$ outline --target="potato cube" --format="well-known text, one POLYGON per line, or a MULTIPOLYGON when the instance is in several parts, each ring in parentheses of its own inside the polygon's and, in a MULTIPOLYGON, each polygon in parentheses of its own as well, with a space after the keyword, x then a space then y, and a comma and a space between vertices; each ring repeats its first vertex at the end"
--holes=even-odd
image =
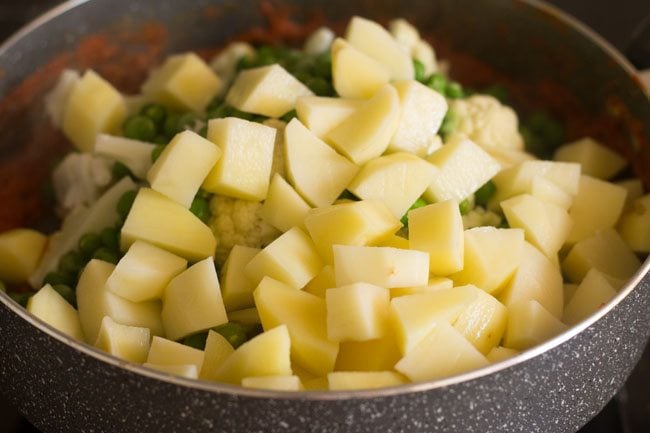
POLYGON ((463 310, 453 324, 455 329, 479 350, 482 354, 487 355, 492 349, 498 345, 505 331, 508 316, 506 307, 491 295, 475 287, 473 287, 477 297, 463 310))
POLYGON ((237 118, 211 119, 208 124, 208 139, 217 145, 221 149, 222 154, 203 183, 203 188, 211 192, 243 199, 259 201, 265 199, 268 190, 273 159, 276 129, 265 125, 237 118))
POLYGON ((304 291, 324 299, 326 295, 326 290, 332 288, 336 287, 334 271, 333 266, 329 265, 325 265, 321 270, 314 278, 307 283, 303 289, 304 291))
POLYGON ((196 365, 190 364, 171 365, 148 363, 144 363, 143 366, 149 368, 162 372, 173 375, 183 377, 190 379, 198 379, 198 370, 196 365))
POLYGON ((328 338, 333 341, 365 341, 383 337, 387 333, 390 295, 387 289, 363 282, 329 289, 326 292, 327 323, 328 338))
POLYGON ((92 70, 87 70, 79 81, 75 83, 67 100, 62 127, 64 133, 80 151, 85 152, 91 151, 98 133, 114 133, 118 132, 126 115, 126 106, 123 96, 109 83, 92 70))
POLYGON ((103 318, 96 342, 95 341, 94 346, 112 355, 130 362, 139 363, 143 363, 146 361, 150 347, 150 330, 147 328, 123 325, 116 322, 108 316, 103 318))
POLYGON ((253 307, 243 309, 229 312, 228 313, 229 321, 236 322, 245 325, 261 325, 261 320, 257 311, 257 308, 253 307))
POLYGON ((299 98, 296 104, 296 110, 298 119, 315 135, 321 139, 330 131, 362 106, 364 102, 363 100, 334 97, 328 97, 309 96, 299 98))
POLYGON ((31 313, 49 325, 63 333, 75 339, 83 341, 84 337, 78 312, 57 292, 49 285, 49 284, 45 284, 36 294, 29 298, 26 309, 31 313))
POLYGON ((222 298, 218 279, 214 263, 212 258, 207 258, 195 264, 172 279, 166 288, 163 299, 162 318, 166 336, 171 339, 178 340, 191 334, 206 330, 228 322, 228 320, 222 298))
POLYGON ((633 251, 640 253, 646 253, 650 252, 650 193, 635 200, 631 205, 631 209, 622 216, 619 222, 618 227, 621 236, 633 251))
POLYGON ((25 228, 19 228, 0 233, 0 280, 9 283, 22 283, 27 282, 28 278, 36 269, 45 249, 48 240, 46 235, 34 230, 25 228))
POLYGON ((391 299, 397 297, 415 294, 429 293, 436 292, 440 290, 451 289, 453 286, 453 282, 451 279, 443 277, 430 277, 426 286, 407 287, 397 288, 391 288, 390 291, 391 299))
POLYGON ((342 372, 338 371, 327 374, 328 385, 328 389, 334 391, 369 389, 382 388, 401 385, 407 383, 406 379, 398 373, 391 371, 375 371, 371 372, 359 371, 350 371, 342 372))
POLYGON ((335 275, 337 286, 342 286, 358 282, 365 282, 387 288, 398 287, 418 286, 427 284, 429 273, 429 260, 428 253, 411 250, 405 250, 387 247, 347 246, 343 245, 333 245, 335 275))
POLYGON ((390 328, 382 338, 364 341, 349 341, 340 343, 339 350, 335 366, 335 371, 378 371, 391 370, 397 362, 402 356, 398 347, 395 335, 390 328))
POLYGON ((486 357, 491 363, 495 363, 500 362, 513 357, 519 354, 519 351, 501 346, 497 346, 492 349, 486 356, 486 357))
POLYGON ((616 185, 624 188, 627 192, 626 199, 626 203, 625 207, 628 208, 631 206, 634 201, 640 198, 644 195, 644 189, 643 182, 637 178, 632 179, 628 179, 615 182, 616 185))
POLYGON ((195 112, 202 112, 208 104, 220 91, 222 87, 221 80, 203 60, 194 53, 186 53, 168 57, 162 66, 152 72, 142 87, 143 94, 162 104, 178 110, 191 110, 195 112))
POLYGON ((569 283, 565 283, 563 286, 564 296, 564 306, 565 306, 569 303, 578 287, 578 284, 569 283))
POLYGON ((530 194, 535 197, 547 203, 553 204, 563 209, 568 210, 573 203, 574 197, 569 194, 554 182, 543 177, 537 176, 531 180, 530 194))
POLYGON ((232 249, 221 271, 222 279, 222 291, 223 301, 227 312, 229 312, 254 306, 253 293, 256 286, 252 280, 248 278, 244 270, 246 266, 261 250, 257 248, 253 248, 239 245, 235 245, 232 249))
POLYGON ((333 42, 331 48, 333 85, 338 95, 345 98, 370 98, 384 85, 388 83, 390 78, 389 74, 385 67, 362 52, 348 44, 345 40, 338 38, 333 42))
POLYGON ((234 352, 234 349, 227 339, 220 334, 212 330, 209 329, 204 350, 204 357, 199 374, 199 378, 206 380, 215 380, 216 376, 216 373, 225 360, 234 352))
POLYGON ((226 97, 226 103, 242 111, 272 117, 278 118, 290 111, 296 106, 296 102, 300 97, 314 95, 311 91, 302 83, 278 64, 274 64, 242 71, 238 74, 226 97))
POLYGON ((390 247, 394 248, 405 249, 410 249, 409 241, 410 240, 398 234, 393 234, 384 238, 375 245, 377 246, 390 247))
POLYGON ((574 162, 580 163, 582 168, 582 173, 600 179, 609 179, 623 169, 627 164, 627 160, 617 153, 604 146, 604 145, 590 137, 586 137, 574 142, 566 144, 556 149, 553 159, 557 161, 574 162))
POLYGON ((105 284, 107 288, 113 293, 133 302, 161 299, 165 288, 172 279, 187 268, 187 260, 143 241, 135 241, 124 256, 120 260, 105 284))
POLYGON ((289 183, 276 172, 272 178, 266 199, 263 204, 260 213, 263 219, 269 224, 281 231, 284 232, 295 226, 300 226, 311 207, 307 203, 289 183))
POLYGON ((559 319, 544 308, 541 304, 534 300, 530 299, 516 302, 508 307, 508 323, 503 343, 505 347, 520 350, 525 350, 542 343, 554 337, 568 328, 559 319))
POLYGON ((246 377, 242 379, 241 385, 246 388, 251 388, 272 390, 281 391, 298 391, 303 389, 303 387, 299 377, 294 375, 288 376, 264 376, 246 377))
POLYGON ((596 269, 592 269, 586 275, 583 280, 579 285, 570 301, 566 306, 564 313, 563 322, 569 325, 575 325, 590 316, 616 296, 616 291, 602 273, 596 269))
POLYGON ((200 350, 191 347, 162 337, 154 336, 152 340, 146 361, 148 364, 165 365, 192 365, 196 368, 197 372, 200 371, 204 358, 204 352, 200 350))
POLYGON ((154 144, 123 137, 100 133, 98 134, 94 143, 94 153, 100 155, 105 156, 120 162, 127 166, 134 176, 140 179, 144 179, 152 165, 152 153, 155 147, 154 144))

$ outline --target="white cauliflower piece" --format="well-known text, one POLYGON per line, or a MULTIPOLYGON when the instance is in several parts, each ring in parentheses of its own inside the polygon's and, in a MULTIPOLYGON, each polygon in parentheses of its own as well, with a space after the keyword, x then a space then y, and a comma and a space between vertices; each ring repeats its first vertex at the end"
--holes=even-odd
POLYGON ((460 136, 464 138, 468 138, 485 148, 491 148, 524 149, 524 141, 518 130, 518 118, 514 110, 507 106, 502 105, 496 98, 488 95, 474 95, 468 98, 450 101, 450 109, 458 118, 457 128, 452 132, 450 139, 460 136))
POLYGON ((500 227, 502 220, 501 216, 494 212, 489 210, 487 210, 480 206, 477 206, 466 214, 462 216, 463 224, 465 230, 476 227, 487 226, 500 227))
POLYGON ((421 62, 424 66, 424 72, 428 75, 437 71, 438 67, 434 49, 429 43, 422 39, 417 29, 403 18, 392 20, 389 24, 389 30, 393 37, 400 46, 415 59, 421 62))
POLYGON ((313 32, 304 43, 303 50, 306 54, 313 55, 318 55, 323 53, 329 50, 335 38, 335 33, 330 29, 326 27, 321 27, 313 32))
POLYGON ((236 75, 238 62, 244 57, 251 57, 255 55, 255 50, 250 44, 242 42, 233 42, 213 58, 210 63, 211 68, 219 75, 225 85, 221 86, 223 90, 227 89, 228 85, 236 75))
POLYGON ((45 109, 53 125, 59 128, 61 128, 68 99, 74 87, 81 77, 76 70, 65 69, 61 74, 53 90, 45 96, 45 109))
POLYGON ((76 152, 68 154, 54 170, 52 178, 54 191, 57 199, 59 216, 64 216, 79 205, 88 206, 95 202, 112 179, 111 169, 113 161, 93 154, 76 152))
POLYGON ((210 201, 212 216, 209 224, 217 240, 217 248, 215 256, 215 260, 219 265, 223 265, 233 246, 238 245, 260 248, 267 246, 282 233, 265 222, 259 213, 262 207, 262 202, 249 201, 216 195, 210 201))

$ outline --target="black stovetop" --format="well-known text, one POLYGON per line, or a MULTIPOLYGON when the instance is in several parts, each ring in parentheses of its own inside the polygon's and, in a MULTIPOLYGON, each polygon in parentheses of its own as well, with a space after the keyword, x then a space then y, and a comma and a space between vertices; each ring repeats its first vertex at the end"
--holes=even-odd
MULTIPOLYGON (((577 17, 595 30, 622 52, 640 68, 650 68, 650 0, 547 0, 577 17)), ((578 433, 647 433, 650 429, 650 345, 643 358, 626 384, 598 415, 578 433)), ((21 26, 44 11, 60 3, 62 0, 0 0, 0 42, 21 26)), ((40 433, 12 407, 0 397, 0 433, 40 433)))

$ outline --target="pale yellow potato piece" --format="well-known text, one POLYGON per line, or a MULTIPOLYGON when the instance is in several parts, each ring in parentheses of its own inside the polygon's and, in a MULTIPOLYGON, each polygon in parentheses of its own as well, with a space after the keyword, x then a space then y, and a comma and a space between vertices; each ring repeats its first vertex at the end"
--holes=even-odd
POLYGON ((320 271, 324 265, 308 235, 298 227, 294 227, 280 236, 255 256, 244 268, 246 274, 254 284, 258 284, 266 276, 279 280, 296 289, 300 289, 320 271))
POLYGON ((196 365, 189 364, 171 365, 148 363, 144 363, 143 366, 149 368, 166 373, 177 376, 184 377, 190 379, 198 379, 198 370, 196 365))
POLYGON ((505 285, 517 269, 521 260, 524 242, 524 232, 520 229, 499 229, 492 227, 478 227, 464 231, 464 266, 463 270, 450 276, 456 285, 473 284, 491 294, 497 294, 505 285))
POLYGON ((414 80, 405 80, 393 83, 400 97, 401 117, 397 128, 389 144, 388 151, 393 152, 408 152, 423 157, 438 149, 441 144, 436 135, 448 108, 446 100, 442 95, 428 87, 414 80))
POLYGON ((340 391, 345 390, 371 389, 398 386, 408 382, 403 376, 393 371, 375 371, 371 372, 359 371, 338 371, 327 374, 328 390, 336 390, 340 391))
POLYGON ((445 378, 489 365, 489 361, 468 341, 454 328, 444 321, 439 321, 424 338, 395 365, 396 370, 415 382, 445 378))
POLYGON ((297 118, 314 134, 323 140, 326 134, 348 117, 364 104, 364 100, 335 97, 330 97, 309 96, 298 98, 296 105, 297 118))
POLYGON ((391 80, 402 80, 413 79, 415 74, 413 63, 409 52, 403 49, 392 36, 389 32, 376 22, 355 15, 350 21, 347 28, 345 37, 348 42, 353 46, 378 62, 389 72, 391 80))
POLYGON ((386 334, 389 324, 389 315, 390 297, 388 289, 362 282, 349 285, 331 288, 326 291, 327 324, 327 334, 329 339, 336 342, 347 341, 365 341, 380 338, 386 334))
POLYGON ((610 179, 624 168, 627 164, 627 160, 617 153, 590 137, 586 137, 576 141, 565 144, 556 149, 553 159, 557 161, 574 162, 581 163, 582 173, 600 179, 610 179))
POLYGON ((194 53, 185 53, 168 57, 161 67, 153 71, 142 87, 142 93, 153 100, 177 110, 191 110, 195 112, 202 112, 208 104, 220 91, 222 87, 222 81, 203 60, 194 53))
POLYGON ((375 245, 380 246, 396 248, 403 249, 410 249, 409 241, 410 240, 406 238, 397 234, 393 234, 384 238, 375 245))
POLYGON ((520 265, 512 278, 497 298, 508 307, 522 300, 534 300, 540 303, 543 307, 557 318, 561 319, 564 306, 564 293, 562 275, 558 267, 536 248, 526 241, 523 247, 520 265))
POLYGON ((264 376, 246 377, 242 379, 241 385, 246 388, 251 388, 271 390, 282 391, 299 391, 303 389, 303 387, 299 377, 294 375, 287 376, 264 376))
POLYGON ((358 197, 365 200, 378 200, 384 203, 397 219, 401 218, 415 201, 422 195, 427 188, 440 174, 437 168, 423 159, 410 153, 401 152, 379 157, 366 163, 360 171, 348 185, 348 189, 358 197))
POLYGON ((226 103, 242 111, 271 117, 278 118, 290 111, 296 106, 296 102, 300 97, 314 95, 311 91, 302 83, 278 64, 274 64, 242 71, 238 74, 226 97, 226 103))
POLYGON ((195 348, 164 338, 155 335, 152 339, 146 362, 147 364, 164 365, 172 366, 177 365, 191 365, 195 367, 197 372, 200 371, 204 358, 204 352, 195 348))
POLYGON ((176 135, 164 149, 147 174, 147 179, 152 189, 165 195, 185 207, 189 208, 198 190, 220 157, 222 152, 220 148, 216 146, 193 131, 187 130, 176 135))
POLYGON ((487 355, 492 349, 498 345, 505 331, 508 318, 506 307, 491 295, 475 287, 470 286, 476 292, 476 297, 460 314, 453 324, 455 329, 479 350, 482 354, 487 355))
POLYGON ((133 175, 139 179, 144 179, 152 165, 152 153, 155 148, 154 144, 118 136, 100 133, 95 139, 93 152, 98 155, 103 155, 120 162, 127 166, 133 175))
POLYGON ((627 191, 623 187, 588 176, 584 175, 580 177, 579 190, 568 213, 575 222, 566 243, 573 244, 594 234, 596 231, 614 227, 621 215, 625 203, 627 191))
POLYGON ((147 328, 123 325, 116 322, 108 316, 103 318, 97 339, 94 344, 94 346, 112 355, 125 360, 136 363, 145 363, 150 349, 150 330, 147 328))
POLYGON ((587 318, 610 301, 617 293, 603 274, 596 269, 591 269, 586 275, 583 280, 579 285, 564 311, 563 322, 569 325, 574 325, 587 318))
POLYGON ((429 260, 428 253, 418 251, 384 247, 333 245, 335 275, 337 286, 342 286, 358 282, 365 282, 387 288, 425 285, 428 281, 429 271, 429 260))
POLYGON ((276 128, 238 118, 231 117, 210 120, 208 124, 208 140, 216 144, 221 150, 222 154, 205 179, 202 186, 205 190, 216 193, 241 199, 259 201, 265 199, 268 191, 272 166, 276 133, 276 128))
POLYGON ((255 301, 264 329, 268 330, 282 324, 286 325, 291 338, 291 359, 297 365, 317 376, 322 376, 330 372, 334 369, 339 344, 331 341, 327 338, 327 316, 325 300, 300 290, 296 290, 282 283, 267 277, 262 280, 254 293, 255 301))
POLYGON ((36 269, 43 254, 48 240, 47 236, 33 229, 19 228, 0 233, 0 280, 9 283, 24 283, 36 269))
POLYGON ((85 152, 92 151, 97 133, 117 133, 126 117, 126 104, 123 96, 109 83, 92 70, 87 70, 80 79, 74 85, 67 100, 63 120, 62 129, 64 133, 80 151, 85 152))
POLYGON ((163 326, 161 318, 161 305, 159 301, 137 302, 131 302, 112 293, 106 288, 106 282, 115 268, 113 264, 93 259, 86 266, 80 276, 76 289, 76 295, 80 322, 86 342, 94 345, 104 316, 108 316, 116 322, 125 325, 149 328, 152 335, 163 335, 163 326))
POLYGON ((415 294, 428 293, 436 292, 440 290, 451 289, 453 286, 453 282, 451 279, 443 277, 431 277, 428 282, 426 286, 407 287, 399 288, 391 288, 390 291, 391 298, 415 294))
POLYGON ((189 335, 229 322, 223 302, 214 262, 211 258, 206 258, 190 267, 172 279, 166 288, 163 299, 162 318, 166 336, 171 339, 178 340, 189 335))
POLYGON ((312 209, 304 219, 304 223, 321 257, 328 263, 333 263, 333 245, 374 245, 403 227, 400 222, 381 201, 361 200, 312 209))
POLYGON ((464 235, 463 222, 457 201, 452 199, 442 202, 428 205, 408 212, 409 228, 409 246, 413 249, 428 252, 430 261, 430 273, 439 276, 445 276, 462 270, 464 261, 464 235))
POLYGON ((618 233, 612 229, 606 229, 595 233, 589 237, 575 244, 562 263, 562 270, 571 282, 579 284, 590 269, 595 268, 606 274, 619 279, 629 279, 641 265, 640 261, 618 233))
POLYGON ((424 193, 424 198, 431 202, 444 201, 454 199, 461 202, 492 178, 501 168, 498 162, 479 146, 468 139, 461 138, 450 141, 426 159, 440 170, 439 171, 424 193))
POLYGON ((572 206, 574 197, 568 193, 555 183, 552 181, 540 176, 536 176, 531 180, 530 195, 531 195, 545 202, 553 204, 567 210, 572 206))
POLYGON ((508 307, 508 323, 504 339, 503 345, 508 348, 519 350, 525 350, 542 343, 554 337, 568 328, 556 317, 547 310, 537 301, 531 299, 518 301, 508 307))
POLYGON ((204 350, 204 357, 199 374, 199 378, 206 380, 216 380, 216 373, 225 360, 234 352, 234 349, 227 339, 220 334, 212 330, 209 329, 204 350))
POLYGON ((346 119, 327 134, 326 139, 334 148, 346 156, 356 164, 363 164, 381 155, 386 149, 399 123, 400 111, 399 97, 395 88, 389 85, 384 85, 362 106, 346 119))
POLYGON ((84 338, 79 316, 77 310, 71 305, 57 292, 47 283, 35 294, 29 298, 26 308, 29 312, 54 328, 67 335, 83 342, 84 338))
POLYGON ((303 289, 304 291, 312 294, 324 299, 326 294, 326 290, 332 288, 336 287, 335 279, 334 270, 332 265, 325 265, 317 275, 311 280, 307 283, 303 289))
POLYGON ((138 240, 134 242, 118 263, 106 283, 106 288, 113 293, 131 301, 136 302, 158 299, 162 298, 165 287, 174 277, 186 269, 187 265, 187 260, 146 242, 138 240))
POLYGON ((229 312, 254 306, 253 292, 256 287, 254 283, 246 274, 244 270, 246 266, 262 249, 236 245, 231 250, 229 255, 221 270, 222 282, 222 291, 223 301, 227 312, 229 312))
POLYGON ((210 228, 206 225, 188 209, 160 193, 148 188, 141 188, 135 199, 121 231, 121 249, 126 252, 136 240, 144 241, 171 252, 188 260, 195 261, 214 256, 216 245, 216 240, 210 228))
POLYGON ((569 303, 576 291, 578 287, 578 284, 569 283, 565 283, 563 286, 564 294, 564 306, 565 306, 569 303))
POLYGON ((284 133, 285 145, 285 154, 288 179, 308 203, 314 206, 326 206, 332 204, 345 189, 360 168, 338 153, 308 130, 298 119, 293 119, 287 126, 284 133))
POLYGON ((266 199, 263 204, 260 213, 263 219, 269 224, 281 231, 284 232, 295 226, 300 226, 311 207, 289 183, 276 172, 272 178, 266 199))
POLYGON ((634 252, 646 253, 650 252, 650 194, 635 200, 632 204, 629 211, 622 216, 618 224, 618 230, 621 236, 634 252))
POLYGON ((536 157, 531 154, 519 149, 502 147, 489 146, 484 148, 488 154, 498 162, 503 169, 509 168, 518 165, 524 161, 536 160, 536 157))
POLYGON ((644 187, 641 179, 634 179, 628 179, 616 182, 615 184, 622 187, 626 189, 627 193, 626 198, 626 208, 629 208, 632 203, 644 195, 644 187))
POLYGON ((243 309, 229 312, 228 313, 229 321, 236 322, 246 325, 256 325, 261 324, 261 320, 257 311, 257 308, 253 307, 243 309))
POLYGON ((344 39, 338 38, 333 42, 331 47, 332 67, 332 78, 334 87, 338 95, 345 98, 360 98, 364 99, 371 98, 381 87, 389 82, 390 78, 388 71, 380 64, 375 60, 350 45, 344 39))
POLYGON ((341 342, 335 366, 335 371, 378 371, 391 370, 397 362, 402 356, 398 347, 395 335, 389 327, 388 332, 382 338, 358 342, 354 341, 341 342))
POLYGON ((520 352, 514 349, 508 348, 501 346, 497 346, 492 349, 486 356, 486 357, 491 363, 495 363, 500 362, 513 357, 519 354, 520 352))

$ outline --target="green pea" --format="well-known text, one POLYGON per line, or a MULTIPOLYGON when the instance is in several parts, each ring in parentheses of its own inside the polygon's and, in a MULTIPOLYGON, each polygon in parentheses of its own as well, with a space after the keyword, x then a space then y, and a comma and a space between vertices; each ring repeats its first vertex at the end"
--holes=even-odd
POLYGON ((188 129, 194 129, 196 125, 197 120, 199 120, 199 116, 193 112, 186 112, 180 116, 178 120, 178 124, 177 128, 178 132, 181 132, 188 129))
POLYGON ((120 232, 117 228, 113 227, 107 227, 101 231, 100 235, 102 242, 103 246, 113 251, 119 250, 119 242, 120 232))
POLYGON ((445 138, 449 135, 458 127, 459 119, 455 112, 451 110, 448 110, 444 118, 439 131, 440 135, 445 138))
POLYGON ((338 198, 338 200, 344 200, 359 201, 359 198, 347 189, 343 191, 338 198))
POLYGON ((410 207, 408 211, 402 216, 401 221, 403 225, 407 227, 408 225, 408 212, 412 210, 426 206, 430 203, 421 198, 418 198, 410 207))
POLYGON ((95 251, 102 246, 102 242, 101 238, 98 234, 94 233, 86 233, 80 237, 78 244, 78 248, 82 254, 88 257, 92 256, 95 251))
POLYGON ((318 55, 315 59, 314 64, 314 73, 318 76, 323 78, 330 79, 332 75, 332 69, 331 54, 330 50, 323 53, 318 55))
POLYGON ((231 113, 230 116, 242 119, 251 121, 255 116, 253 113, 250 113, 246 112, 236 109, 233 108, 231 113))
POLYGON ((208 332, 203 332, 195 334, 182 339, 181 343, 190 347, 200 350, 204 350, 207 340, 208 332))
POLYGON ((191 212, 204 222, 208 222, 211 215, 210 208, 208 200, 204 198, 197 195, 193 200, 190 209, 191 212))
POLYGON ((112 250, 106 247, 102 247, 95 252, 93 256, 94 259, 102 260, 103 261, 114 264, 118 264, 117 263, 119 259, 117 254, 112 250))
POLYGON ((230 117, 236 109, 226 104, 222 104, 215 107, 207 110, 206 114, 208 119, 221 118, 230 117))
POLYGON ((23 307, 26 307, 29 300, 29 299, 32 295, 31 293, 19 292, 21 293, 15 292, 9 292, 8 295, 17 303, 23 307))
POLYGON ((60 295, 70 304, 74 307, 76 307, 76 295, 70 286, 63 284, 58 284, 51 287, 60 295))
POLYGON ((281 120, 288 123, 294 118, 297 117, 297 113, 296 110, 292 110, 281 116, 280 120, 281 120))
POLYGON ((326 80, 322 78, 317 77, 313 77, 305 83, 316 95, 321 96, 331 96, 335 93, 331 83, 326 80))
POLYGON ((74 281, 74 278, 71 277, 71 275, 60 272, 54 271, 50 271, 52 272, 47 273, 43 280, 43 285, 48 284, 53 286, 59 284, 71 285, 74 281))
POLYGON ((115 181, 119 180, 127 176, 129 176, 133 177, 131 172, 129 168, 127 166, 120 162, 115 162, 113 165, 111 170, 113 179, 115 181))
POLYGON ((161 105, 157 103, 152 102, 144 105, 140 110, 140 114, 152 120, 157 130, 161 130, 164 125, 165 120, 167 116, 167 110, 161 105))
POLYGON ((438 93, 445 94, 445 90, 447 86, 447 80, 445 76, 439 73, 434 73, 426 80, 425 84, 432 89, 438 92, 438 93))
POLYGON ((426 75, 425 66, 422 62, 417 59, 413 59, 413 61, 415 80, 416 80, 422 83, 425 83, 428 77, 426 75))
POLYGON ((245 55, 240 58, 237 64, 237 70, 239 71, 252 68, 256 66, 256 62, 254 56, 249 56, 245 55))
POLYGON ((445 94, 447 98, 454 99, 458 99, 464 97, 464 92, 462 87, 459 83, 455 82, 449 82, 445 89, 445 94))
POLYGON ((242 325, 236 322, 228 322, 228 323, 221 325, 212 329, 219 334, 221 334, 235 349, 248 340, 246 334, 247 329, 242 325))
POLYGON ((179 120, 182 114, 178 113, 169 113, 167 116, 163 126, 163 133, 168 139, 172 138, 178 133, 182 131, 178 129, 179 120))
POLYGON ((213 194, 213 193, 210 192, 203 189, 199 189, 196 195, 198 197, 200 197, 206 200, 210 200, 212 198, 213 194))
POLYGON ((256 55, 255 62, 257 66, 265 66, 275 64, 278 60, 274 51, 272 47, 268 46, 261 46, 257 51, 256 55))
POLYGON ((478 189, 475 193, 475 204, 482 206, 486 206, 489 200, 496 192, 496 186, 493 181, 490 180, 478 189))
POLYGON ((471 209, 471 204, 469 200, 467 198, 460 203, 459 204, 459 208, 461 215, 467 215, 471 209))
POLYGON ((129 213, 134 201, 138 191, 132 190, 124 192, 118 201, 117 206, 117 210, 118 214, 121 218, 125 219, 129 213))
POLYGON ((151 158, 152 162, 155 162, 160 156, 164 150, 166 146, 167 145, 156 145, 153 149, 151 154, 151 158))
POLYGON ((61 273, 66 274, 76 274, 82 269, 85 264, 85 260, 84 259, 79 252, 72 250, 63 255, 59 261, 58 269, 61 273))
POLYGON ((123 135, 128 138, 149 142, 156 136, 157 132, 156 125, 152 119, 143 115, 132 115, 126 119, 123 125, 123 135))
POLYGON ((305 71, 300 70, 295 72, 294 76, 296 79, 304 84, 308 83, 313 77, 312 73, 305 71))

